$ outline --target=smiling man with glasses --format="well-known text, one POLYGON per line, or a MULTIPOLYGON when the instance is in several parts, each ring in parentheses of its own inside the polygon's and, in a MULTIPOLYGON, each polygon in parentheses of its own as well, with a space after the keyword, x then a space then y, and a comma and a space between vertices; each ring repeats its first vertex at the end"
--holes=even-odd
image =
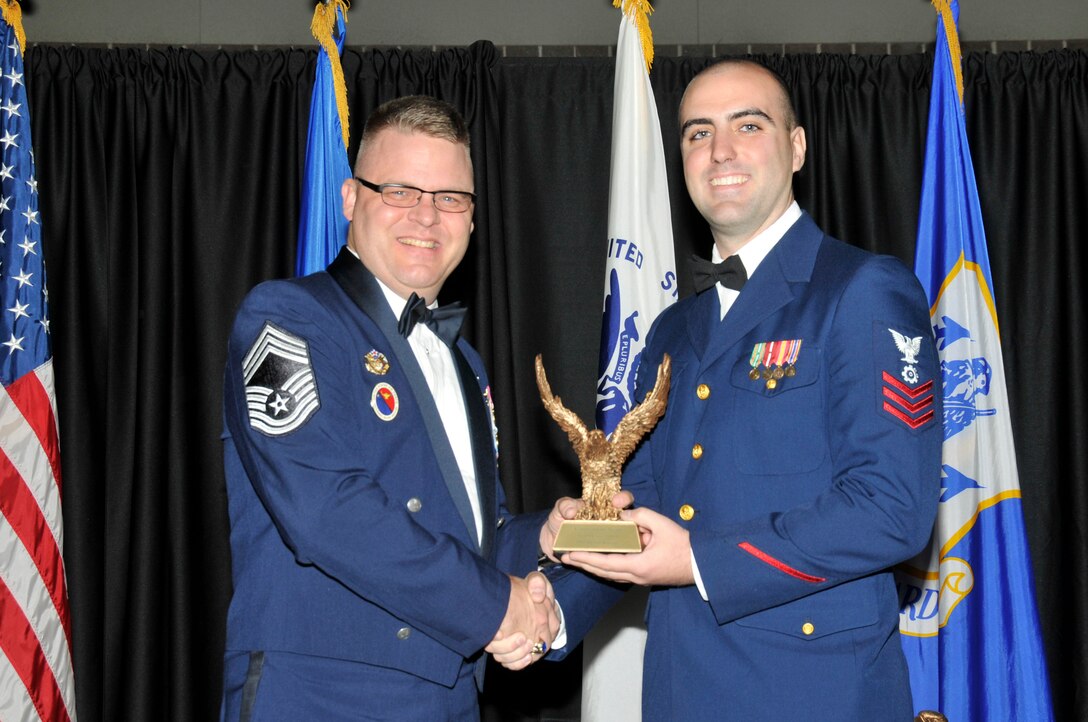
POLYGON ((468 248, 475 197, 467 127, 455 108, 432 98, 414 96, 385 103, 368 119, 354 173, 342 186, 343 212, 350 222, 346 246, 327 270, 302 278, 260 284, 244 301, 231 335, 225 386, 225 462, 230 510, 234 589, 228 621, 222 718, 232 720, 479 720, 477 697, 485 650, 512 667, 523 667, 543 657, 560 628, 549 585, 536 569, 538 531, 545 515, 509 515, 498 478, 491 392, 480 357, 459 334, 460 304, 438 307, 437 296, 468 248))

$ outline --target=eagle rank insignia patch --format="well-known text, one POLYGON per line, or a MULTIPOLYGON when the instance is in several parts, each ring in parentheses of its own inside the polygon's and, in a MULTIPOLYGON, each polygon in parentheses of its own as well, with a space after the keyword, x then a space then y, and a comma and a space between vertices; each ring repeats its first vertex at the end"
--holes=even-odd
POLYGON ((888 328, 897 350, 903 356, 898 360, 904 364, 899 372, 898 377, 886 370, 882 371, 883 410, 910 428, 917 429, 934 420, 934 382, 932 378, 922 381, 917 365, 923 336, 911 337, 892 328, 888 328))
POLYGON ((248 412, 251 427, 267 435, 278 436, 290 433, 302 426, 320 407, 320 401, 306 341, 267 322, 242 362, 248 412))

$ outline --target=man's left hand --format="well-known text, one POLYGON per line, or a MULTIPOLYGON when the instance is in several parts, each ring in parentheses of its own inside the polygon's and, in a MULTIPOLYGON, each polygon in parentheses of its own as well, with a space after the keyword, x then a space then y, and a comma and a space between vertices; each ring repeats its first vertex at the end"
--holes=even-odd
POLYGON ((633 521, 638 525, 644 549, 639 553, 615 553, 571 552, 563 555, 561 561, 567 565, 577 567, 602 578, 641 585, 684 586, 694 583, 689 532, 670 519, 648 508, 639 508, 621 512, 621 519, 633 521))

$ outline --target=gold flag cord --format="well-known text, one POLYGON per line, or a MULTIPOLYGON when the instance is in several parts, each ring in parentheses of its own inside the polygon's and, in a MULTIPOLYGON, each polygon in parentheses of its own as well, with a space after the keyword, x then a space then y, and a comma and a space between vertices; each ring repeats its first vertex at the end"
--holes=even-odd
POLYGON ((962 108, 964 92, 962 70, 962 55, 958 37, 958 33, 952 13, 950 0, 931 0, 932 4, 941 16, 945 30, 959 99, 962 108))
POLYGON ((349 134, 347 95, 346 86, 339 53, 333 38, 333 30, 336 25, 338 8, 343 12, 345 23, 347 19, 347 12, 350 7, 350 0, 324 0, 316 4, 311 25, 312 34, 326 52, 330 60, 333 78, 334 89, 345 149, 348 147, 349 134))
POLYGON ((25 52, 26 38, 22 23, 22 14, 21 7, 16 0, 0 0, 0 8, 3 18, 14 31, 20 47, 20 52, 25 52))
POLYGON ((654 55, 653 41, 648 17, 653 13, 653 9, 648 0, 613 0, 613 7, 622 8, 623 13, 631 19, 638 31, 647 71, 651 68, 654 55))

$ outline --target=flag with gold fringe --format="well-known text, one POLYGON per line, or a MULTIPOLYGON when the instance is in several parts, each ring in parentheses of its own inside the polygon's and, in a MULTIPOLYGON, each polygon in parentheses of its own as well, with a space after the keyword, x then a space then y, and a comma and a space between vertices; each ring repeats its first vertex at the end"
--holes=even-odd
POLYGON ((915 710, 937 710, 955 722, 1022 720, 1041 722, 1053 719, 1024 524, 993 286, 977 189, 965 128, 961 58, 957 29, 957 0, 932 0, 939 14, 936 41, 915 264, 915 271, 927 291, 943 377, 944 417, 943 467, 938 517, 928 550, 898 569, 901 642, 908 660, 915 710))
MULTIPOLYGON (((648 18, 653 9, 646 0, 614 0, 614 6, 622 9, 616 55, 612 136, 607 256, 596 416, 597 427, 609 434, 624 414, 634 406, 634 382, 646 335, 655 317, 677 298, 671 216, 665 161, 658 112, 648 74, 654 53, 648 18)), ((648 590, 636 587, 597 625, 584 642, 582 718, 592 720, 618 719, 637 720, 641 718, 641 681, 645 628, 642 623, 648 590)))
POLYGON ((296 258, 296 275, 300 276, 322 270, 332 261, 345 241, 348 223, 343 215, 340 192, 342 184, 352 175, 347 152, 349 133, 346 85, 341 65, 341 59, 346 33, 346 13, 350 6, 349 0, 325 0, 316 5, 311 26, 312 33, 319 44, 311 102, 301 199, 301 209, 296 258))
POLYGON ((0 720, 43 720, 61 722, 76 719, 75 690, 71 652, 72 635, 63 558, 63 528, 61 504, 61 474, 44 259, 29 111, 23 71, 24 35, 19 4, 13 0, 0 0, 2 41, 0 67, 0 155, 0 315, 0 375, 4 391, 0 395, 0 561, 0 720))

